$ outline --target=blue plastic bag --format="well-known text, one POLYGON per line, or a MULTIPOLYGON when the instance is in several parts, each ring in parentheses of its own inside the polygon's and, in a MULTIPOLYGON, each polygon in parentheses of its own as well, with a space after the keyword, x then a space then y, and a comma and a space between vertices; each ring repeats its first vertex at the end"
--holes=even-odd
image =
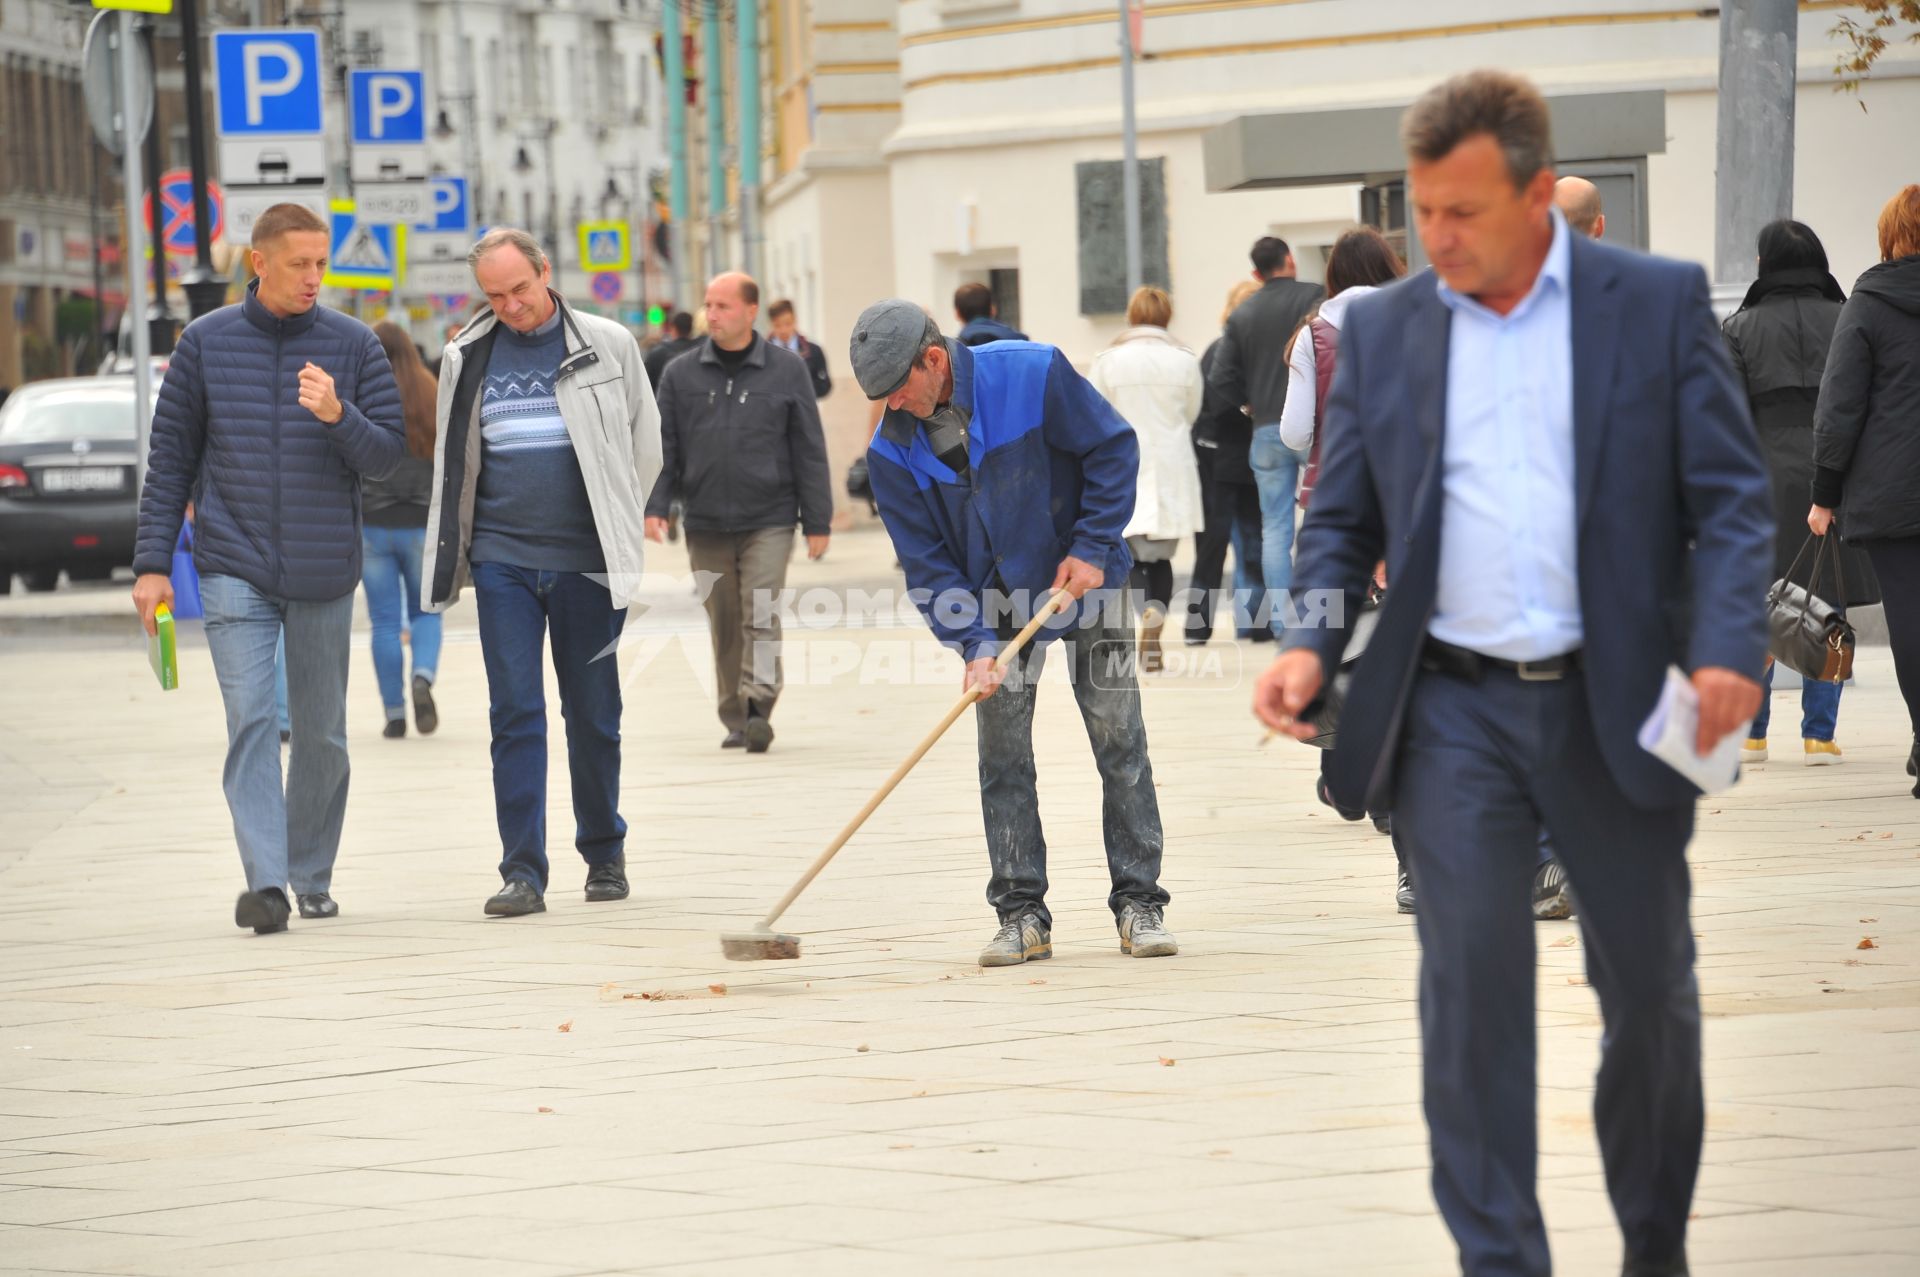
POLYGON ((172 556, 171 581, 174 597, 172 611, 175 619, 198 619, 204 616, 197 570, 193 561, 193 526, 190 520, 183 520, 180 533, 172 556))

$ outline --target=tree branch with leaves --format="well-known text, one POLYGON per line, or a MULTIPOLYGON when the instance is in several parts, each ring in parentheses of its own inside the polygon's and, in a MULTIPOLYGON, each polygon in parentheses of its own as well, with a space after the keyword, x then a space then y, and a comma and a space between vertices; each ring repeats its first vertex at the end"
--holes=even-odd
POLYGON ((1866 14, 1864 20, 1850 15, 1841 18, 1828 34, 1846 42, 1836 61, 1834 74, 1839 80, 1835 91, 1858 93, 1864 80, 1870 76, 1873 66, 1894 40, 1903 38, 1908 43, 1920 43, 1920 0, 1858 0, 1858 8, 1866 14), (1902 37, 1898 32, 1902 26, 1914 28, 1902 37))

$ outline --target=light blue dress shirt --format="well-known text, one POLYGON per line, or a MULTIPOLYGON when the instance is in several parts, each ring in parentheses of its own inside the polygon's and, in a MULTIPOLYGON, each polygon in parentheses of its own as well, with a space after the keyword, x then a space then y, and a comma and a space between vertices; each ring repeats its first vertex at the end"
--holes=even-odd
POLYGON ((1437 600, 1428 633, 1442 641, 1505 660, 1539 660, 1575 650, 1584 644, 1577 569, 1569 228, 1556 209, 1551 248, 1532 289, 1505 317, 1440 282, 1437 294, 1452 311, 1443 456, 1444 495, 1437 600))

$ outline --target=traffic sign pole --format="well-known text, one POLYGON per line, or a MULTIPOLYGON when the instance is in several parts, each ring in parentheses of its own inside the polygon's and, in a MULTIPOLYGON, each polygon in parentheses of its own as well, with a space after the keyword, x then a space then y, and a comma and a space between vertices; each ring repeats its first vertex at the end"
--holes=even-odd
MULTIPOLYGON (((150 444, 151 363, 147 329, 140 320, 146 310, 145 283, 143 276, 144 237, 140 222, 141 158, 140 139, 129 132, 134 112, 123 109, 121 116, 125 137, 123 172, 127 230, 123 263, 128 276, 126 316, 132 337, 134 365, 136 435, 138 440, 136 459, 136 492, 143 488, 150 444)), ((137 83, 137 61, 133 14, 124 11, 120 15, 120 66, 123 84, 130 87, 137 83)))
POLYGON ((200 37, 198 30, 198 0, 189 0, 180 10, 189 165, 193 192, 194 247, 195 263, 181 282, 189 300, 190 318, 197 318, 225 304, 228 284, 213 269, 210 250, 213 226, 205 150, 205 128, 200 37))

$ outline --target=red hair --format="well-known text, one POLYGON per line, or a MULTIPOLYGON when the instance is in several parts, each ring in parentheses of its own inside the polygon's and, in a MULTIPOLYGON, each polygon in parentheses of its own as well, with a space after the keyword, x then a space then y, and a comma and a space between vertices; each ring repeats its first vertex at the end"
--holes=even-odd
POLYGON ((1920 254, 1920 185, 1908 185, 1890 199, 1882 209, 1877 224, 1879 247, 1884 261, 1920 254))

